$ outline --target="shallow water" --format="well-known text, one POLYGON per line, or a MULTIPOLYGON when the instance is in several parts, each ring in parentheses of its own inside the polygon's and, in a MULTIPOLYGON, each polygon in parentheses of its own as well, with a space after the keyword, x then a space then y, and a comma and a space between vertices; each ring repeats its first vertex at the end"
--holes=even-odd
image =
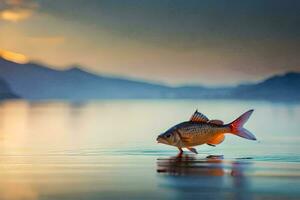
POLYGON ((142 101, 133 100, 129 101, 103 101, 71 104, 66 102, 40 102, 30 103, 22 101, 9 101, 0 103, 0 200, 29 199, 73 199, 196 199, 300 199, 300 193, 300 123, 300 105, 249 101, 204 101, 182 100, 166 101, 146 100, 142 101), (155 143, 156 136, 171 126, 189 118, 196 108, 211 118, 222 119, 226 122, 231 121, 250 108, 256 111, 245 126, 257 136, 258 141, 251 141, 227 134, 225 141, 217 147, 203 146, 197 147, 199 154, 195 155, 187 152, 179 158, 175 148, 155 143))

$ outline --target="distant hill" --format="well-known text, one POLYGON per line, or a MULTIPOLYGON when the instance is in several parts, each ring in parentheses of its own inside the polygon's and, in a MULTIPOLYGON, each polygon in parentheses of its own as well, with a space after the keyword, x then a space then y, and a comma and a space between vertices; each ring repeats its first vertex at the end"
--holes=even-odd
POLYGON ((18 96, 14 94, 13 93, 10 89, 6 82, 0 79, 0 100, 7 99, 18 98, 18 96))
POLYGON ((233 98, 248 99, 261 99, 279 101, 300 101, 300 73, 291 72, 281 75, 277 75, 269 78, 259 83, 255 84, 243 85, 239 86, 233 90, 232 95, 233 98))
POLYGON ((120 99, 163 98, 184 98, 207 99, 252 99, 282 101, 300 101, 300 73, 288 73, 284 75, 271 77, 259 83, 242 85, 235 87, 210 88, 201 86, 192 86, 172 87, 164 85, 113 77, 103 76, 87 72, 78 67, 74 67, 64 71, 51 69, 41 65, 33 63, 21 64, 14 63, 0 58, 0 77, 10 85, 12 90, 25 99, 33 100, 54 99, 62 99, 76 101, 95 99, 120 99))
POLYGON ((172 95, 172 89, 158 84, 152 84, 144 82, 134 81, 125 79, 109 77, 97 75, 84 71, 78 68, 73 68, 63 71, 51 69, 44 66, 32 63, 24 64, 18 64, 0 58, 0 77, 7 81, 10 85, 13 91, 14 91, 24 98, 33 100, 46 99, 86 100, 89 99, 108 99, 115 98, 113 99, 144 98, 164 98, 172 95))

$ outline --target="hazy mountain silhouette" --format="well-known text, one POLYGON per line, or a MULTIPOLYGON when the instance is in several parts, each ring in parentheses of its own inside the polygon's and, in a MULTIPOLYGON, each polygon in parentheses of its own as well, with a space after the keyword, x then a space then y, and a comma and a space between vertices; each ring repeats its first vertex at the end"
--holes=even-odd
POLYGON ((156 84, 152 84, 144 82, 135 81, 118 78, 108 77, 93 74, 82 70, 78 68, 73 68, 63 71, 51 69, 44 66, 32 63, 24 64, 18 64, 0 58, 0 77, 7 81, 10 85, 12 89, 22 97, 28 99, 65 99, 74 100, 119 98, 161 98, 168 97, 173 92, 170 88, 156 84))
POLYGON ((0 100, 6 99, 17 98, 19 97, 13 93, 6 82, 5 81, 0 79, 0 100))
POLYGON ((87 72, 78 67, 74 67, 64 71, 51 69, 41 65, 33 63, 21 64, 14 63, 0 58, 0 77, 7 82, 15 93, 26 99, 36 100, 47 99, 85 100, 94 99, 122 99, 145 98, 186 98, 209 99, 215 98, 232 99, 261 99, 285 101, 300 101, 300 73, 290 73, 280 76, 275 76, 256 84, 252 84, 242 85, 235 87, 210 88, 201 86, 193 86, 171 87, 164 85, 113 77, 103 76, 87 72))
POLYGON ((241 85, 233 90, 232 95, 233 98, 248 99, 262 99, 280 101, 300 101, 300 73, 290 72, 282 75, 277 75, 269 78, 259 83, 250 85, 241 85))

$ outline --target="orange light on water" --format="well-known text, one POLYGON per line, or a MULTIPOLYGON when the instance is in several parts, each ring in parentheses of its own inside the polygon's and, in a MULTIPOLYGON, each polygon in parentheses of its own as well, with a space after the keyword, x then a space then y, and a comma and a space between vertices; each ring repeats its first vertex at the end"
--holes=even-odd
POLYGON ((0 57, 1 57, 9 61, 15 62, 16 63, 23 64, 28 62, 28 58, 24 55, 22 54, 9 51, 0 49, 0 57))

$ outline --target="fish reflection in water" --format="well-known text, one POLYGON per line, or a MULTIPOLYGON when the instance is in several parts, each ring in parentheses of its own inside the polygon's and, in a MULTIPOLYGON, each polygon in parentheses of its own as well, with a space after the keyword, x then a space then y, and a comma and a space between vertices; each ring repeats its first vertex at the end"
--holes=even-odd
POLYGON ((166 158, 157 158, 157 173, 163 177, 161 186, 164 187, 175 190, 177 199, 201 198, 218 199, 252 199, 251 190, 251 185, 246 173, 251 163, 245 160, 224 160, 222 156, 211 155, 205 158, 200 158, 195 155, 178 155, 178 156, 166 158))

